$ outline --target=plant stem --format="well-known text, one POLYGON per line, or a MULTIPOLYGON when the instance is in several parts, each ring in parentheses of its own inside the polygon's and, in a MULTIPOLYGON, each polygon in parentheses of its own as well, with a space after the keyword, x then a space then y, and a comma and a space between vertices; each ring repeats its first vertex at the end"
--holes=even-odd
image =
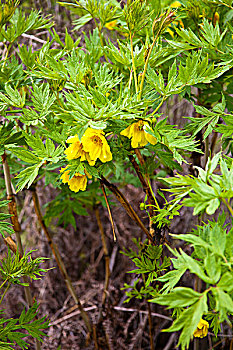
MULTIPOLYGON (((159 245, 161 240, 161 236, 154 236, 154 233, 155 231, 153 227, 152 216, 153 218, 153 205, 154 205, 158 208, 156 209, 160 209, 159 205, 152 189, 149 176, 148 174, 145 174, 145 180, 143 177, 143 181, 145 188, 143 187, 146 192, 148 198, 149 210, 149 223, 150 235, 155 238, 157 244, 159 245)), ((142 167, 145 166, 145 163, 143 158, 141 154, 139 149, 135 149, 134 151, 142 167)), ((134 160, 136 164, 137 164, 135 160, 134 160)))
MULTIPOLYGON (((11 285, 11 284, 9 281, 8 284, 1 297, 0 302, 0 306, 2 302, 5 295, 9 289, 11 285)), ((1 285, 0 289, 2 287, 1 285)))
POLYGON ((233 216, 233 210, 228 201, 227 202, 225 198, 221 198, 224 203, 227 207, 232 216, 233 216))
POLYGON ((4 284, 8 282, 8 279, 7 279, 5 280, 4 280, 0 287, 0 289, 2 289, 4 285, 4 284))
POLYGON ((95 348, 95 350, 98 350, 99 349, 98 344, 97 338, 96 325, 93 325, 93 336, 95 348))
MULTIPOLYGON (((23 256, 24 253, 20 234, 21 232, 21 228, 20 224, 18 220, 18 216, 17 211, 15 197, 12 190, 11 178, 10 174, 10 170, 8 165, 6 153, 4 152, 5 153, 1 156, 2 158, 3 168, 6 188, 7 194, 7 198, 10 202, 8 204, 8 208, 9 212, 12 216, 11 215, 11 220, 16 237, 17 246, 20 256, 23 256)), ((33 304, 33 301, 31 291, 29 285, 28 286, 24 286, 24 289, 27 303, 30 308, 33 304)), ((40 343, 36 338, 35 340, 35 344, 36 350, 40 350, 41 348, 40 343)), ((28 278, 25 276, 22 278, 24 283, 28 283, 29 284, 28 278)))
POLYGON ((4 58, 3 59, 4 62, 3 63, 1 71, 3 71, 6 63, 7 57, 8 59, 9 52, 11 48, 13 43, 9 43, 9 45, 7 48, 5 44, 4 46, 6 47, 6 54, 4 58))
POLYGON ((136 213, 127 200, 121 192, 117 187, 117 186, 111 183, 106 179, 102 176, 101 179, 101 181, 114 195, 124 208, 128 214, 143 231, 147 236, 150 242, 153 242, 153 238, 148 231, 136 213))
POLYGON ((103 183, 100 182, 101 187, 105 200, 107 207, 107 208, 109 215, 110 221, 112 226, 113 234, 114 241, 116 241, 116 236, 114 226, 114 224, 110 208, 107 197, 103 183))
POLYGON ((150 115, 151 118, 159 109, 163 104, 167 98, 166 96, 163 96, 161 101, 157 107, 155 109, 150 115))
POLYGON ((150 349, 153 350, 154 350, 153 332, 153 326, 152 319, 151 310, 151 306, 149 302, 147 302, 148 306, 148 316, 149 328, 150 344, 150 349))
POLYGON ((109 284, 110 273, 109 262, 109 257, 108 250, 107 246, 106 239, 102 223, 100 217, 99 209, 97 206, 95 209, 95 213, 98 226, 101 234, 101 238, 104 252, 105 262, 105 280, 104 289, 102 297, 102 307, 105 303, 109 284))
POLYGON ((69 277, 63 261, 60 254, 57 246, 53 240, 44 222, 40 208, 38 196, 35 188, 31 188, 34 205, 35 211, 39 222, 47 238, 50 247, 55 258, 60 271, 63 277, 68 290, 77 305, 81 315, 89 332, 91 333, 92 331, 92 327, 91 323, 87 314, 83 308, 74 288, 71 281, 70 277, 69 277))
POLYGON ((149 50, 146 60, 144 68, 142 75, 142 79, 141 80, 139 93, 138 98, 138 100, 141 100, 143 88, 146 72, 147 70, 150 57, 151 54, 154 46, 157 40, 160 33, 160 31, 158 31, 149 50))
MULTIPOLYGON (((151 306, 149 302, 147 300, 148 314, 149 329, 150 345, 150 350, 154 350, 153 332, 153 327, 151 311, 151 306)), ((145 287, 146 285, 145 275, 143 272, 142 277, 144 285, 145 287)))
POLYGON ((130 70, 130 76, 128 86, 129 91, 130 90, 132 79, 132 70, 130 70))
POLYGON ((130 43, 131 49, 132 63, 134 75, 135 86, 136 94, 138 94, 138 91, 137 76, 135 64, 134 57, 133 46, 132 35, 130 31, 130 43))
MULTIPOLYGON (((155 203, 154 204, 154 199, 152 193, 151 194, 151 189, 148 183, 148 179, 145 179, 134 157, 132 156, 134 155, 129 155, 129 158, 135 170, 140 181, 142 185, 143 189, 147 196, 149 207, 149 218, 151 224, 151 217, 153 216, 153 207, 152 207, 155 203)), ((152 226, 150 223, 150 233, 153 237, 152 226)))
MULTIPOLYGON (((149 176, 148 174, 145 174, 146 180, 146 184, 149 189, 150 195, 152 197, 151 200, 153 203, 153 200, 156 206, 158 210, 159 208, 159 206, 156 198, 151 187, 149 176)), ((144 160, 141 154, 139 149, 136 149, 134 150, 137 157, 141 165, 142 166, 146 165, 145 164, 144 160)))

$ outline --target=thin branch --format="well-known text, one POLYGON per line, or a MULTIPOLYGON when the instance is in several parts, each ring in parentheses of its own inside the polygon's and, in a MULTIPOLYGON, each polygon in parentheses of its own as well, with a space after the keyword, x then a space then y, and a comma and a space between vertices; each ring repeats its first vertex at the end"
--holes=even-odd
POLYGON ((23 37, 28 38, 35 41, 39 42, 43 44, 46 44, 47 42, 47 41, 40 39, 33 35, 25 34, 26 33, 22 34, 23 37))
POLYGON ((143 231, 151 242, 153 241, 153 238, 148 231, 136 213, 127 200, 121 192, 117 187, 117 186, 111 183, 106 179, 102 176, 101 179, 101 181, 114 195, 124 208, 128 214, 143 231))
POLYGON ((68 290, 72 297, 74 301, 77 305, 80 311, 82 317, 89 332, 91 333, 92 331, 92 327, 91 323, 87 314, 84 310, 79 299, 73 286, 70 278, 68 274, 65 266, 57 246, 53 240, 44 222, 40 208, 38 196, 35 188, 31 188, 34 205, 35 211, 39 222, 47 238, 50 247, 55 258, 60 271, 63 277, 68 290))
POLYGON ((151 311, 151 305, 148 301, 147 303, 148 307, 148 315, 149 329, 150 345, 150 349, 153 350, 154 350, 153 332, 152 314, 151 311))
POLYGON ((173 333, 170 337, 166 345, 163 350, 169 350, 172 346, 174 342, 176 335, 176 333, 173 333))
POLYGON ((101 238, 104 252, 105 262, 105 280, 104 289, 102 297, 102 308, 105 303, 106 298, 108 290, 110 274, 109 261, 109 257, 108 250, 107 246, 106 239, 102 223, 100 218, 99 207, 95 208, 95 213, 98 226, 101 234, 101 238))
POLYGON ((116 240, 116 236, 115 231, 114 224, 112 216, 110 207, 108 201, 107 197, 103 183, 100 182, 101 187, 105 200, 107 207, 107 208, 109 215, 110 220, 113 232, 113 236, 115 242, 116 240))
MULTIPOLYGON (((77 310, 73 312, 58 319, 57 320, 50 323, 49 326, 54 326, 63 322, 67 320, 80 314, 80 310, 77 310)), ((136 312, 140 314, 148 314, 148 312, 147 311, 130 308, 118 307, 116 306, 112 308, 114 309, 114 310, 122 312, 136 312)), ((152 312, 151 314, 152 316, 167 320, 169 321, 173 321, 173 319, 167 316, 161 315, 163 314, 154 313, 152 312)), ((87 311, 92 311, 97 309, 97 306, 93 306, 85 308, 84 307, 84 311, 89 312, 87 311)))
POLYGON ((231 334, 232 335, 223 334, 219 334, 215 335, 214 333, 208 332, 209 335, 216 337, 220 337, 229 338, 233 339, 233 335, 231 334))

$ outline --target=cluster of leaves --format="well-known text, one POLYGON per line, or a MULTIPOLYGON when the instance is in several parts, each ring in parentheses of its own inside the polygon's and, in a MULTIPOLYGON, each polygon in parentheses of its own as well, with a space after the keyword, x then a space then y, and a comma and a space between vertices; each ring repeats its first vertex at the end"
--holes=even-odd
POLYGON ((169 248, 175 258, 171 259, 174 269, 160 277, 156 279, 161 282, 165 283, 161 291, 162 295, 158 296, 150 301, 161 305, 165 305, 171 308, 175 308, 179 315, 176 319, 171 327, 167 331, 172 332, 182 330, 179 341, 183 348, 188 347, 193 334, 203 314, 206 315, 206 319, 211 321, 211 325, 216 336, 220 330, 221 332, 220 324, 226 320, 231 325, 230 315, 233 315, 233 301, 232 297, 233 285, 233 275, 232 268, 233 262, 232 258, 233 254, 233 232, 232 227, 227 233, 227 227, 223 226, 226 218, 224 213, 215 221, 210 221, 202 226, 198 226, 192 233, 188 234, 172 235, 173 239, 180 239, 190 244, 193 248, 193 252, 191 256, 181 249, 179 251, 169 248), (204 285, 209 286, 202 293, 198 292, 186 287, 176 287, 187 270, 202 280, 204 285))
POLYGON ((23 339, 26 335, 30 335, 42 342, 45 335, 44 330, 48 328, 49 322, 45 317, 38 319, 37 316, 38 310, 38 306, 35 302, 34 305, 27 310, 28 311, 23 310, 23 311, 18 319, 6 319, 3 317, 1 317, 0 326, 0 343, 1 349, 8 350, 13 350, 16 343, 21 349, 29 349, 29 344, 23 339))
POLYGON ((170 265, 170 259, 166 256, 161 264, 161 258, 160 260, 163 250, 163 246, 154 246, 150 244, 146 241, 143 244, 135 239, 133 240, 139 250, 136 253, 133 249, 121 251, 121 253, 129 257, 133 262, 137 268, 133 270, 129 271, 129 273, 133 273, 137 275, 142 275, 143 277, 141 282, 140 278, 136 279, 133 286, 125 283, 123 289, 127 289, 126 295, 129 296, 125 302, 129 302, 134 297, 138 299, 148 298, 151 294, 158 294, 154 288, 154 283, 161 274, 161 272, 166 270, 170 265), (143 286, 140 287, 140 285, 143 280, 143 286))

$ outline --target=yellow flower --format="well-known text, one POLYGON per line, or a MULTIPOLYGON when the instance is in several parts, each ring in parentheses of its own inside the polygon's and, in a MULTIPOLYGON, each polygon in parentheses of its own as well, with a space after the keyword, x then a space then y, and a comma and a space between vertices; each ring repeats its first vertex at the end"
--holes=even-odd
POLYGON ((66 142, 71 144, 65 151, 64 153, 67 155, 67 159, 69 160, 76 159, 80 157, 81 157, 81 161, 86 160, 85 156, 85 152, 83 151, 81 141, 80 143, 78 135, 74 135, 76 136, 69 137, 66 142))
POLYGON ((104 163, 112 160, 112 154, 110 150, 110 148, 104 135, 104 134, 103 130, 88 128, 85 132, 81 139, 81 141, 83 146, 83 150, 88 154, 89 160, 86 156, 86 158, 91 166, 94 165, 98 157, 103 163, 104 163))
POLYGON ((178 1, 173 2, 170 6, 172 8, 177 8, 181 6, 181 3, 178 1))
POLYGON ((215 27, 218 22, 219 24, 219 13, 217 12, 215 12, 213 22, 213 24, 215 27))
POLYGON ((74 135, 76 136, 69 137, 66 142, 71 144, 64 152, 66 155, 68 160, 76 159, 80 157, 82 158, 79 160, 83 161, 87 160, 88 161, 90 165, 94 165, 94 164, 91 160, 88 153, 87 153, 83 150, 83 146, 81 142, 79 140, 78 135, 74 135))
POLYGON ((202 319, 198 322, 197 329, 196 329, 193 334, 195 338, 196 337, 202 338, 205 337, 208 333, 209 323, 206 321, 202 319))
POLYGON ((117 20, 115 20, 110 22, 109 22, 105 24, 105 27, 109 30, 114 30, 114 29, 117 24, 117 20))
POLYGON ((157 143, 157 139, 153 136, 148 133, 144 130, 145 126, 148 126, 148 123, 141 120, 137 121, 139 122, 134 123, 122 131, 121 132, 120 134, 127 137, 131 139, 131 144, 133 148, 136 148, 145 146, 148 142, 154 145, 157 143))
POLYGON ((68 183, 68 185, 71 191, 77 192, 81 190, 81 191, 85 191, 86 190, 87 182, 87 175, 88 177, 92 177, 89 174, 85 175, 79 173, 75 173, 75 175, 71 178, 73 179, 69 179, 69 174, 70 170, 65 170, 69 167, 68 166, 66 167, 61 169, 60 172, 64 174, 61 175, 62 182, 64 183, 68 183))

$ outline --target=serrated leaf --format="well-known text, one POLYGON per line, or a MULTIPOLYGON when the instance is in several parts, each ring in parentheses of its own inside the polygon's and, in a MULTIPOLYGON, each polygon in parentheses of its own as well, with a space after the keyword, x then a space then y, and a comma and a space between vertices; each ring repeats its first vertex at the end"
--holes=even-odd
POLYGON ((190 288, 180 287, 176 287, 168 294, 163 295, 153 299, 149 300, 150 302, 154 302, 161 305, 166 305, 170 308, 183 307, 189 306, 195 303, 195 302, 199 300, 202 295, 202 294, 197 292, 190 288))
POLYGON ((210 231, 210 238, 209 236, 210 242, 214 248, 215 252, 220 255, 223 256, 224 254, 226 243, 226 233, 224 229, 222 228, 217 224, 215 224, 213 228, 210 231))
POLYGON ((15 148, 8 148, 8 150, 9 150, 20 159, 28 163, 33 163, 31 164, 38 163, 38 157, 33 154, 33 153, 22 148, 18 148, 14 147, 15 148))
POLYGON ((172 326, 170 328, 166 329, 166 331, 171 332, 182 330, 179 340, 178 346, 181 345, 181 349, 184 350, 189 347, 190 340, 193 335, 193 334, 196 329, 199 322, 202 317, 203 313, 206 313, 208 310, 206 293, 203 293, 199 300, 194 304, 187 309, 184 310, 180 315, 174 322, 172 326))
POLYGON ((36 178, 38 174, 40 168, 44 163, 43 161, 39 163, 25 169, 20 172, 17 176, 17 177, 19 180, 17 183, 17 192, 21 191, 26 185, 28 189, 36 178))
POLYGON ((225 272, 222 276, 220 280, 217 285, 217 287, 219 287, 223 290, 229 292, 231 292, 233 289, 233 273, 231 272, 225 272))

